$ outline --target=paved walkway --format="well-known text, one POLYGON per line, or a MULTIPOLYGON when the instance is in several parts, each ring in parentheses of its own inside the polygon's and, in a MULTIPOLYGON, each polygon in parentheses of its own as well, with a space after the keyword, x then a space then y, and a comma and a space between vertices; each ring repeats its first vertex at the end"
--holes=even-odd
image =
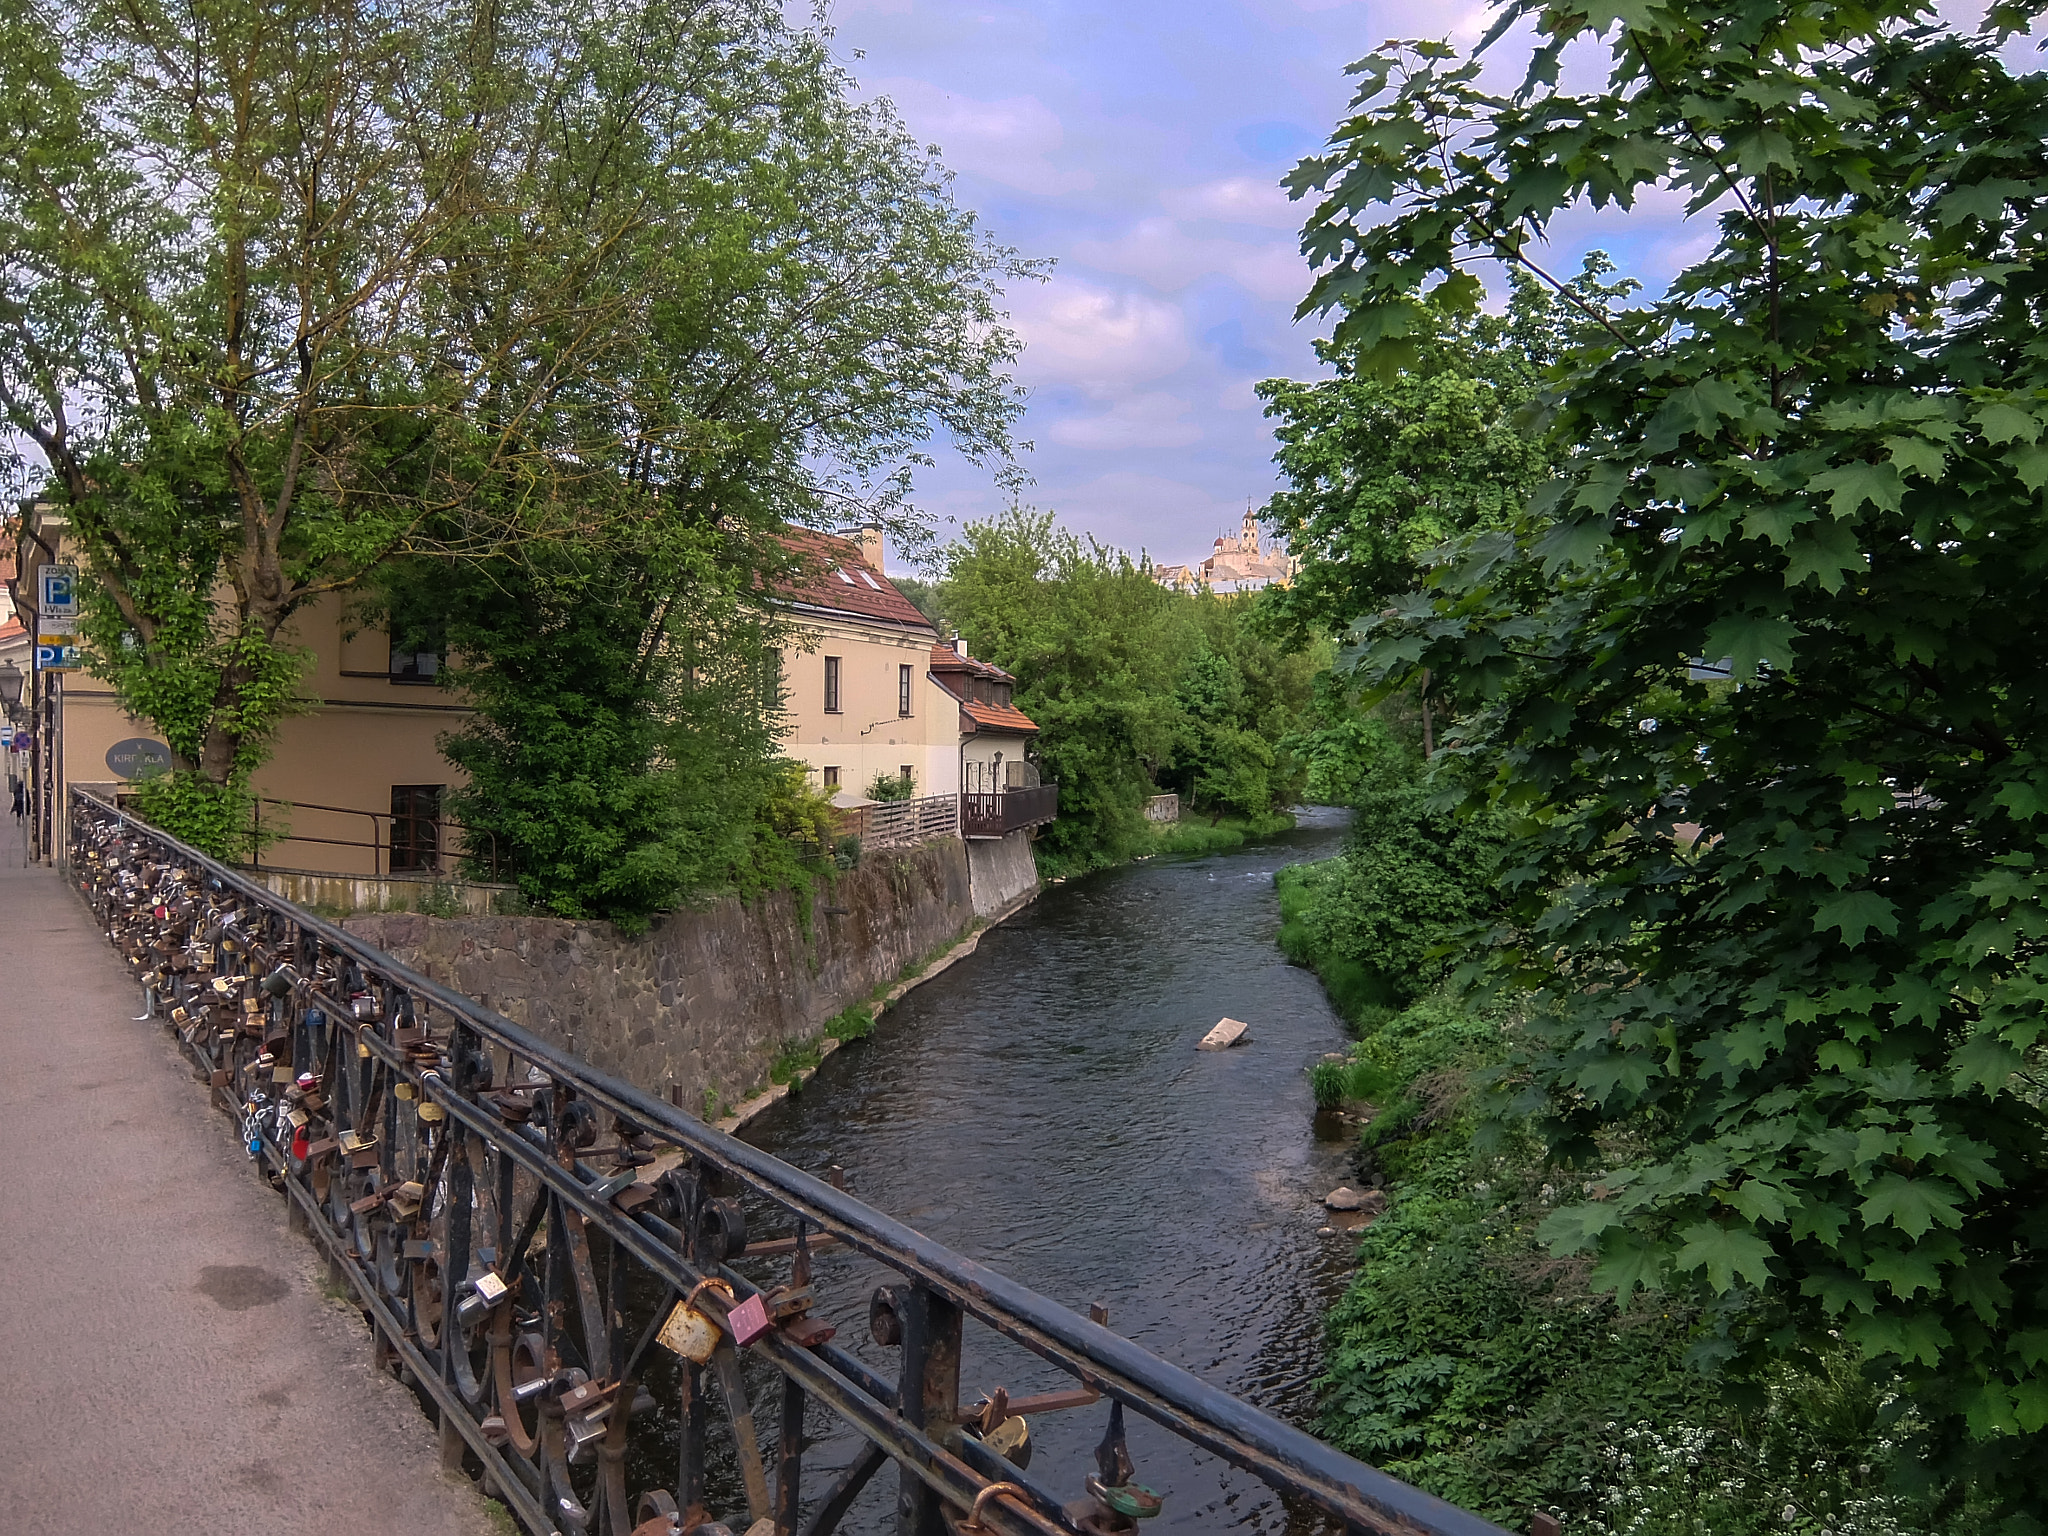
POLYGON ((23 1536, 139 1531, 179 1536, 273 1536, 298 1530, 362 1536, 476 1536, 513 1529, 460 1477, 439 1470, 435 1431, 406 1389, 372 1369, 370 1339, 359 1313, 323 1296, 314 1248, 287 1230, 284 1202, 255 1177, 230 1128, 158 1023, 133 1023, 139 991, 77 897, 49 870, 24 870, 12 819, 0 811, 0 1382, 0 1529, 23 1536))

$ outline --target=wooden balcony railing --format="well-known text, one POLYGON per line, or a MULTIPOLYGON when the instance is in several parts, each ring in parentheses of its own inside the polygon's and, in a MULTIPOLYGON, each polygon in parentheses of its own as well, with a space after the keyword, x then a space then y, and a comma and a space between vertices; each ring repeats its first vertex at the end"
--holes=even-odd
POLYGON ((961 797, 961 833, 966 838, 998 838, 1012 831, 1052 822, 1057 817, 1058 785, 1050 783, 1027 789, 1010 789, 996 793, 964 793, 961 797))

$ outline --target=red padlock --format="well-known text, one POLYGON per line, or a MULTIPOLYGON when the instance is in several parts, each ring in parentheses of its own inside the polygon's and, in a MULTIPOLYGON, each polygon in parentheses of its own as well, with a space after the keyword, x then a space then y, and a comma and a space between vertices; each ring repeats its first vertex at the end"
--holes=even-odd
POLYGON ((290 1150, 290 1154, 293 1159, 303 1161, 309 1156, 310 1139, 307 1126, 301 1125, 295 1128, 290 1150))

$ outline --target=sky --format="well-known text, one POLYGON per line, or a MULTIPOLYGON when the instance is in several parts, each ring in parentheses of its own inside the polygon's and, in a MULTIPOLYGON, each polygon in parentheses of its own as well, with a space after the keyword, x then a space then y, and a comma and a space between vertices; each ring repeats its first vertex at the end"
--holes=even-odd
MULTIPOLYGON (((1315 322, 1292 319, 1310 279, 1297 242, 1305 205, 1290 203, 1278 183, 1300 157, 1319 148, 1351 99, 1344 67, 1389 37, 1446 37, 1470 47, 1487 25, 1484 5, 1365 0, 1014 0, 835 0, 829 11, 836 53, 867 95, 891 99, 917 139, 937 145, 956 176, 955 195, 1002 243, 1055 263, 1050 281, 1010 288, 1010 320, 1026 344, 1017 377, 1031 391, 1019 436, 1035 445, 1020 461, 1033 480, 1024 498, 1105 541, 1169 564, 1198 560, 1276 487, 1271 430, 1253 388, 1264 377, 1316 377, 1315 322)), ((1676 206, 1564 220, 1555 236, 1571 268, 1580 249, 1607 248, 1627 273, 1659 288, 1705 229, 1680 229, 1676 206)), ((1007 499, 984 472, 946 456, 919 480, 917 501, 945 524, 996 514, 1007 499)), ((1519 74, 1511 47, 1499 67, 1519 74)))

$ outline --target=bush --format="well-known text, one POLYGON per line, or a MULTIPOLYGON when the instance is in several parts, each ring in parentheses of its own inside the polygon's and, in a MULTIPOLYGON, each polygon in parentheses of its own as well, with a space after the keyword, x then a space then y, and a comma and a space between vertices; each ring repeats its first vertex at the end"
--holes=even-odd
POLYGON ((915 791, 914 776, 909 774, 892 775, 880 772, 868 786, 867 793, 869 799, 882 802, 903 801, 914 797, 915 791))
POLYGON ((1430 787, 1410 775, 1402 758, 1384 757, 1358 783, 1351 840, 1343 855, 1282 880, 1283 948, 1293 959, 1317 965, 1341 1010, 1355 1020, 1363 1007, 1398 1007, 1422 995, 1447 974, 1459 938, 1494 911, 1498 902, 1497 876, 1506 839, 1504 820, 1497 815, 1470 818, 1433 806, 1430 787))

